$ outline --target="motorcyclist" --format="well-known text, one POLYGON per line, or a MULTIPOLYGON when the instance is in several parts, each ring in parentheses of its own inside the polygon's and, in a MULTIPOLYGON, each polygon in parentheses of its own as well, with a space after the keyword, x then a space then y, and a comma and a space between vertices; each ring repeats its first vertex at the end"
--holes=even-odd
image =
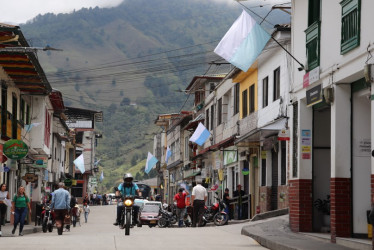
MULTIPOLYGON (((123 196, 130 195, 135 196, 136 193, 139 196, 141 196, 141 193, 136 183, 133 183, 133 177, 131 173, 126 173, 123 178, 124 182, 119 184, 118 188, 116 188, 116 196, 123 196)), ((117 226, 119 223, 123 207, 121 202, 117 202, 117 216, 116 221, 113 225, 117 226)), ((133 208, 134 219, 132 223, 137 224, 138 216, 139 209, 140 207, 134 203, 133 208)))

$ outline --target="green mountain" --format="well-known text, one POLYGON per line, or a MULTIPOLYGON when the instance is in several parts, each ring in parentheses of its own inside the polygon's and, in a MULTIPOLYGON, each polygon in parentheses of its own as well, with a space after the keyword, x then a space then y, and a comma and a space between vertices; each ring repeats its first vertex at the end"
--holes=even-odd
MULTIPOLYGON (((129 169, 139 179, 155 176, 152 171, 149 176, 143 174, 144 162, 147 152, 152 150, 154 133, 160 130, 153 123, 158 113, 178 112, 182 109, 190 110, 192 98, 188 99, 180 90, 185 88, 194 75, 204 74, 208 68, 211 61, 223 61, 212 52, 218 42, 242 11, 239 5, 228 5, 214 1, 201 1, 159 0, 153 1, 141 0, 133 1, 127 0, 116 8, 104 9, 96 8, 84 9, 68 14, 52 14, 40 15, 21 27, 31 46, 49 46, 62 49, 62 52, 40 52, 38 56, 52 86, 63 93, 65 105, 104 111, 104 122, 97 125, 104 137, 98 142, 98 155, 105 177, 102 187, 103 191, 109 190, 115 182, 119 182, 123 174, 129 169)), ((289 16, 280 13, 268 16, 274 24, 288 22, 289 16)), ((260 16, 265 16, 269 9, 257 9, 260 16)))

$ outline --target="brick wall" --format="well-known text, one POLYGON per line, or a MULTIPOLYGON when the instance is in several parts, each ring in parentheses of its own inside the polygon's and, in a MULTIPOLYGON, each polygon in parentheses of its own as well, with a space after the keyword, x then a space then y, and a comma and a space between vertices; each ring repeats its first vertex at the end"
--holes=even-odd
POLYGON ((312 230, 312 180, 306 179, 299 179, 295 180, 289 180, 289 202, 290 226, 292 231, 297 232, 311 232, 312 230))
POLYGON ((278 209, 281 209, 288 208, 289 204, 289 197, 288 190, 288 186, 278 186, 278 209))
POLYGON ((351 216, 352 211, 351 202, 351 178, 331 178, 330 184, 331 206, 331 241, 335 243, 336 241, 336 237, 351 237, 351 216))
POLYGON ((271 187, 266 186, 262 186, 259 188, 260 194, 260 203, 259 201, 260 209, 260 213, 266 212, 271 210, 271 187))

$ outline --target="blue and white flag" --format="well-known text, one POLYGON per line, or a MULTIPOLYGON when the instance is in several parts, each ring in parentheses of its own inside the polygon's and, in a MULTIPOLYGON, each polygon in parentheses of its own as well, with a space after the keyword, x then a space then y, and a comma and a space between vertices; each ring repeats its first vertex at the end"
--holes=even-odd
POLYGON ((156 164, 158 161, 156 157, 154 156, 149 152, 148 151, 148 155, 145 168, 145 173, 147 173, 147 175, 156 164))
POLYGON ((38 122, 40 123, 32 123, 28 125, 27 123, 24 127, 26 131, 26 132, 30 132, 32 128, 40 125, 42 123, 38 122))
POLYGON ((238 18, 227 32, 215 49, 214 52, 235 66, 246 72, 255 61, 259 55, 262 51, 271 36, 245 11, 243 10, 242 14, 238 18))
POLYGON ((74 166, 79 169, 82 174, 85 172, 84 160, 83 153, 72 162, 76 165, 74 166))
POLYGON ((102 182, 104 178, 103 170, 100 176, 100 182, 102 182))
POLYGON ((168 146, 166 151, 165 162, 166 163, 168 163, 169 158, 172 156, 172 152, 169 146, 168 146))
POLYGON ((195 143, 199 145, 200 146, 202 146, 205 142, 210 136, 211 135, 210 133, 202 123, 200 122, 197 128, 194 133, 189 140, 190 141, 195 143))

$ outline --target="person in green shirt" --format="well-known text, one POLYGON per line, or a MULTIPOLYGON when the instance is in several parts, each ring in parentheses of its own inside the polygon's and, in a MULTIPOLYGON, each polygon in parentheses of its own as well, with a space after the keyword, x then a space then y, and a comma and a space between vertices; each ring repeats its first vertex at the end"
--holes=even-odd
POLYGON ((23 186, 19 186, 17 194, 13 197, 12 204, 12 213, 14 213, 14 227, 12 231, 12 235, 14 235, 19 222, 20 226, 19 231, 19 236, 23 236, 22 230, 23 232, 24 222, 28 211, 29 213, 29 217, 31 217, 31 212, 30 201, 26 194, 25 193, 25 189, 23 186))

